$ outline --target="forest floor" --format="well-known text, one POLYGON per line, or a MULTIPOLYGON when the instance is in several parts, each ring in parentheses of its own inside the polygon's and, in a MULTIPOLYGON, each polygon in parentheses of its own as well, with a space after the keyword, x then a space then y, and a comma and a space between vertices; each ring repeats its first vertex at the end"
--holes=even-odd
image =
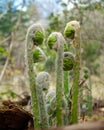
MULTIPOLYGON (((0 130, 31 130, 35 129, 33 127, 33 115, 27 111, 21 106, 20 105, 16 105, 16 104, 8 100, 9 101, 3 101, 2 103, 2 107, 0 109, 0 130)), ((93 115, 91 117, 85 116, 83 117, 85 118, 81 117, 81 120, 80 118, 79 123, 91 122, 98 121, 104 121, 104 108, 97 108, 99 109, 95 109, 93 112, 93 115)))
MULTIPOLYGON (((30 93, 27 80, 25 75, 26 74, 22 75, 19 73, 15 75, 17 76, 9 76, 5 77, 5 81, 0 84, 0 121, 0 130, 33 130, 33 117, 30 104, 28 104, 28 103, 30 99, 29 93, 30 93)), ((80 123, 89 122, 95 121, 104 120, 104 88, 101 82, 101 85, 98 84, 99 81, 100 83, 100 79, 96 77, 92 77, 93 81, 92 93, 95 104, 95 106, 93 110, 93 115, 90 117, 89 117, 85 115, 82 117, 81 117, 79 121, 80 123)))

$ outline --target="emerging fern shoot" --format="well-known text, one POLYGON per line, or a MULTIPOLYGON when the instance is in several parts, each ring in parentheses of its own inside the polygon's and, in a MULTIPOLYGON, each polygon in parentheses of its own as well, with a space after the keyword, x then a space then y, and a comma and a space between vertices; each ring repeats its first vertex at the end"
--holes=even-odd
POLYGON ((49 47, 55 50, 56 52, 56 112, 57 126, 63 126, 63 119, 62 104, 62 99, 64 95, 63 90, 63 57, 64 45, 65 41, 61 33, 53 32, 55 33, 50 34, 49 38, 48 39, 48 43, 49 47))
POLYGON ((43 41, 44 31, 40 24, 35 24, 31 26, 30 27, 27 32, 26 39, 26 47, 25 49, 26 53, 25 58, 26 56, 26 62, 28 73, 30 87, 31 93, 32 106, 34 119, 34 125, 35 129, 39 129, 40 127, 40 118, 38 104, 37 92, 36 85, 36 80, 34 75, 35 75, 33 67, 34 63, 33 56, 33 50, 34 46, 42 44, 43 41), (39 40, 40 40, 40 36, 38 37, 36 33, 37 32, 39 31, 40 33, 41 31, 42 37, 41 43, 39 40), (36 34, 36 38, 35 40, 35 36, 36 34))
POLYGON ((73 79, 74 83, 73 81, 72 92, 72 106, 71 119, 71 123, 77 123, 78 121, 78 98, 79 88, 80 72, 80 46, 79 37, 80 31, 79 33, 80 26, 78 21, 72 21, 68 23, 67 23, 64 33, 67 38, 72 39, 75 49, 76 52, 75 57, 75 63, 73 67, 73 79), (66 34, 70 34, 71 35, 66 35, 66 34), (74 28, 74 32, 73 30, 74 28))

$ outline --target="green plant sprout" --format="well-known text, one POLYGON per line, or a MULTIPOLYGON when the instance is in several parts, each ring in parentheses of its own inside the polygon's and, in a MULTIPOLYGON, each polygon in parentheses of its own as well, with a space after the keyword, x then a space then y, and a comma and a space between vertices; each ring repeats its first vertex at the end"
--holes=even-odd
MULTIPOLYGON (((58 127, 72 123, 76 123, 78 122, 79 110, 79 105, 81 104, 84 111, 83 112, 87 111, 88 115, 91 115, 92 111, 91 93, 91 91, 87 91, 90 90, 91 90, 91 84, 89 88, 89 86, 83 87, 81 88, 88 88, 87 90, 86 92, 87 94, 86 98, 90 103, 86 104, 87 103, 83 104, 83 102, 86 99, 82 99, 83 101, 79 103, 79 95, 80 93, 80 96, 82 91, 82 96, 84 91, 82 90, 79 94, 80 85, 80 68, 81 70, 80 61, 81 58, 80 53, 80 25, 78 21, 72 21, 68 23, 67 24, 64 31, 64 33, 65 37, 70 40, 73 44, 70 44, 71 48, 72 46, 75 53, 74 54, 68 51, 70 50, 70 49, 64 38, 62 34, 58 32, 54 32, 50 34, 47 40, 48 47, 53 50, 54 58, 56 55, 55 62, 55 70, 56 86, 56 90, 52 91, 49 91, 50 77, 50 75, 46 72, 42 72, 38 73, 37 77, 34 75, 36 75, 33 68, 35 63, 46 61, 46 57, 44 53, 41 49, 40 46, 44 41, 44 30, 41 26, 40 24, 35 24, 30 27, 27 32, 26 39, 26 61, 29 79, 31 94, 32 105, 34 120, 34 128, 38 130, 39 129, 44 129, 44 130, 54 125, 58 127), (71 88, 70 87, 71 83, 69 81, 69 75, 72 71, 72 80, 73 82, 71 88)), ((83 72, 83 77, 85 81, 88 80, 90 85, 90 74, 88 69, 84 67, 83 72)), ((54 65, 53 60, 54 62, 53 57, 52 65, 54 65)), ((45 63, 48 63, 48 59, 47 62, 45 63)))
POLYGON ((53 46, 57 40, 56 36, 52 35, 54 36, 50 36, 48 39, 48 45, 50 49, 55 49, 53 47, 55 46, 53 46))
POLYGON ((84 88, 85 90, 83 91, 86 91, 86 95, 87 105, 87 111, 86 111, 88 116, 92 116, 92 90, 91 85, 90 72, 88 68, 86 67, 83 68, 84 74, 84 78, 85 78, 87 83, 85 85, 84 83, 84 88))
POLYGON ((75 35, 75 28, 74 30, 73 26, 66 26, 64 33, 65 36, 71 39, 74 39, 75 35))
POLYGON ((55 65, 56 69, 56 116, 57 126, 63 126, 63 120, 62 105, 62 99, 64 95, 63 90, 63 57, 64 45, 65 41, 61 33, 55 32, 53 32, 48 38, 47 42, 49 47, 53 49, 56 51, 56 67, 55 65), (50 42, 51 40, 51 44, 52 46, 50 47, 50 42))
POLYGON ((73 69, 75 59, 74 55, 70 52, 64 52, 63 56, 64 55, 63 63, 64 77, 64 93, 66 98, 68 99, 68 96, 70 92, 69 83, 69 71, 73 69))
POLYGON ((33 24, 32 27, 31 25, 27 31, 26 40, 25 52, 26 62, 28 73, 30 88, 31 93, 32 107, 33 113, 34 125, 35 129, 39 129, 40 127, 40 118, 39 118, 40 116, 38 104, 37 92, 36 85, 36 80, 34 75, 35 75, 33 67, 34 63, 33 57, 33 53, 34 45, 36 46, 37 44, 37 46, 41 44, 42 44, 43 40, 44 33, 44 30, 40 24, 33 24), (42 35, 42 40, 40 41, 40 34, 43 34, 42 35), (42 32, 40 33, 39 33, 39 37, 37 35, 38 33, 35 32, 42 32), (36 39, 35 40, 35 36, 36 34, 36 39), (39 41, 39 44, 38 42, 39 41), (38 39, 39 38, 39 39, 39 40, 38 39))
POLYGON ((43 91, 47 91, 49 87, 50 79, 50 75, 46 72, 41 72, 37 75, 36 79, 37 91, 37 96, 39 108, 40 114, 40 124, 42 129, 44 129, 48 128, 49 125, 48 120, 47 112, 46 107, 46 102, 45 97, 43 91))
POLYGON ((41 62, 46 60, 46 57, 43 51, 41 51, 43 50, 38 47, 35 47, 33 50, 33 59, 34 63, 41 62))
POLYGON ((74 63, 74 57, 72 53, 68 52, 64 52, 63 66, 63 70, 65 71, 69 71, 73 69, 74 63))
POLYGON ((72 104, 71 119, 71 123, 77 123, 78 121, 78 98, 79 88, 80 72, 80 44, 79 40, 80 36, 79 38, 80 31, 79 33, 80 27, 80 25, 78 21, 72 21, 68 23, 66 24, 68 25, 66 25, 64 33, 67 38, 72 39, 74 46, 76 55, 75 53, 75 63, 73 67, 73 82, 74 80, 72 87, 72 104), (73 30, 74 28, 74 32, 73 30))
POLYGON ((34 45, 38 46, 42 44, 44 40, 44 32, 43 34, 44 31, 42 27, 41 28, 41 24, 40 26, 35 26, 36 28, 37 29, 32 32, 34 33, 32 37, 32 42, 33 40, 34 45))
MULTIPOLYGON (((55 115, 56 117, 56 92, 57 91, 53 90, 49 92, 49 94, 48 92, 46 96, 47 108, 47 112, 49 116, 49 120, 51 127, 54 123, 53 122, 54 119, 56 123, 55 115)), ((66 123, 66 118, 68 114, 67 111, 68 113, 67 109, 68 111, 68 105, 67 101, 65 97, 63 97, 62 100, 62 109, 64 120, 64 126, 66 123)))
POLYGON ((54 113, 56 112, 52 110, 50 106, 52 98, 55 97, 56 93, 56 91, 54 90, 49 91, 46 95, 46 104, 47 112, 48 116, 49 126, 53 126, 53 119, 55 115, 54 113))
MULTIPOLYGON (((69 78, 70 72, 73 68, 75 59, 74 55, 70 52, 69 51, 69 47, 68 49, 66 52, 65 51, 63 55, 64 55, 63 67, 64 73, 64 94, 68 102, 68 111, 72 111, 70 109, 70 100, 69 97, 70 99, 69 95, 71 88, 70 90, 70 86, 69 81, 70 83, 69 78)), ((64 125, 68 125, 70 121, 70 116, 71 118, 70 113, 71 112, 67 112, 69 113, 67 117, 66 115, 67 119, 66 117, 66 124, 64 125)))

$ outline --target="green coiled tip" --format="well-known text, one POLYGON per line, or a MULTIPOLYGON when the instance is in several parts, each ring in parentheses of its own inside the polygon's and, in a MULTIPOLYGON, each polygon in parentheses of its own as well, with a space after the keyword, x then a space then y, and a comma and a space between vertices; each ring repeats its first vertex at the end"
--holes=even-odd
POLYGON ((83 70, 84 74, 84 78, 87 79, 89 78, 90 72, 89 74, 89 69, 86 67, 84 67, 83 70))
POLYGON ((54 90, 52 90, 48 92, 46 96, 46 103, 49 104, 50 104, 51 99, 56 95, 56 91, 54 90))
POLYGON ((89 69, 86 67, 83 68, 84 73, 89 73, 89 69))
POLYGON ((74 63, 74 57, 72 53, 68 52, 64 52, 63 65, 63 70, 65 71, 69 71, 73 69, 74 63))
POLYGON ((33 62, 35 63, 40 62, 45 60, 45 57, 39 49, 35 49, 32 51, 33 55, 33 62))
POLYGON ((47 91, 49 89, 50 81, 50 76, 48 72, 43 72, 45 71, 41 72, 37 75, 36 80, 36 81, 38 85, 38 87, 40 87, 43 91, 47 91))
POLYGON ((67 38, 74 39, 75 35, 75 29, 71 26, 69 26, 67 25, 64 31, 64 34, 67 38))
POLYGON ((84 74, 84 78, 87 79, 89 78, 89 74, 85 73, 87 74, 84 74))
POLYGON ((33 44, 37 46, 42 44, 44 40, 44 32, 40 31, 36 31, 33 37, 32 36, 33 44))
POLYGON ((73 40, 79 31, 80 27, 79 21, 74 20, 69 22, 68 22, 66 26, 64 31, 64 35, 68 38, 72 39, 73 40))
POLYGON ((57 40, 55 36, 54 35, 50 35, 48 38, 47 43, 50 49, 53 49, 54 45, 57 40))

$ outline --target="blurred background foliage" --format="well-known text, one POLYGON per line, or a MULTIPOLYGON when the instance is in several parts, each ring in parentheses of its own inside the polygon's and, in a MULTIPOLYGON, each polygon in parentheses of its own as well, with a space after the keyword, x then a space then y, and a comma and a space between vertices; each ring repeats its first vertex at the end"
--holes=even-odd
MULTIPOLYGON (((25 39, 26 31, 29 26, 34 23, 41 23, 45 29, 46 31, 46 38, 51 32, 55 31, 59 31, 63 33, 64 28, 66 25, 66 23, 72 20, 76 20, 80 21, 81 27, 81 42, 82 66, 85 66, 89 68, 92 76, 96 76, 103 82, 100 82, 104 85, 103 79, 104 75, 104 66, 103 68, 104 62, 104 8, 104 0, 50 0, 4 0, 0 1, 0 81, 1 87, 3 83, 6 86, 7 81, 13 82, 13 78, 18 75, 22 77, 25 83, 26 77, 27 79, 25 72, 25 57, 24 59, 25 51, 25 39)), ((51 73, 54 72, 54 60, 55 55, 53 52, 49 51, 49 49, 46 44, 46 40, 45 39, 44 44, 41 48, 43 49, 47 58, 47 60, 43 63, 36 65, 37 67, 37 71, 44 70, 45 70, 51 73)), ((16 83, 14 85, 18 86, 16 83)), ((69 41, 65 40, 68 42, 71 42, 69 41)))

